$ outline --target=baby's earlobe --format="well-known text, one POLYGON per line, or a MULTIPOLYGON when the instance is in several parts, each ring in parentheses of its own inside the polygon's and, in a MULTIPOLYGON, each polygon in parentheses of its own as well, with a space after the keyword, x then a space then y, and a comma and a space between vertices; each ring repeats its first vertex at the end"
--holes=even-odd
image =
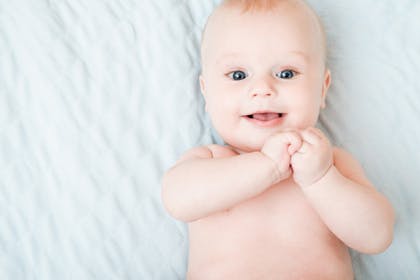
POLYGON ((203 95, 205 95, 205 83, 204 79, 202 75, 199 76, 200 89, 203 95))

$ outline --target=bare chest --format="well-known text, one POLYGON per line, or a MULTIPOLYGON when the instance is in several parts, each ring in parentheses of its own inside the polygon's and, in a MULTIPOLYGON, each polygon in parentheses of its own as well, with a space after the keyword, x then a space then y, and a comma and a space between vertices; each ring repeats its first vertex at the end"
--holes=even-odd
POLYGON ((255 263, 259 263, 264 272, 281 269, 289 273, 307 266, 309 271, 311 266, 324 267, 316 262, 320 259, 328 261, 328 266, 338 261, 338 267, 344 265, 346 271, 352 268, 346 248, 328 229, 307 201, 301 191, 291 179, 272 187, 262 194, 238 205, 231 209, 194 222, 189 225, 190 243, 190 255, 189 268, 193 270, 198 267, 201 269, 209 263, 215 268, 222 263, 231 263, 223 268, 228 270, 232 267, 253 267, 255 272, 255 263))
MULTIPOLYGON (((291 179, 283 183, 272 187, 260 195, 223 212, 215 214, 190 224, 190 234, 218 236, 225 238, 234 237, 237 241, 239 236, 254 238, 260 237, 262 238, 271 236, 280 241, 302 240, 306 240, 307 235, 315 236, 330 235, 330 233, 317 214, 306 200, 300 189, 294 184, 291 179), (221 228, 223 234, 216 234, 221 232, 221 228)), ((224 241, 224 239, 220 239, 217 241, 224 241)))

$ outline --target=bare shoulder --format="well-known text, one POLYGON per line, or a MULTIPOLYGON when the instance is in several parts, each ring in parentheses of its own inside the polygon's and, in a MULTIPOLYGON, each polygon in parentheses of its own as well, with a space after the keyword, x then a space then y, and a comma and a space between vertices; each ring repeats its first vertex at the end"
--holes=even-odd
POLYGON ((360 184, 373 187, 372 183, 368 180, 360 163, 348 152, 343 149, 337 147, 333 147, 333 157, 334 165, 341 174, 346 177, 360 184))
POLYGON ((215 144, 209 144, 211 145, 200 146, 194 147, 186 151, 180 158, 177 162, 178 163, 188 160, 193 159, 204 158, 202 159, 214 158, 227 157, 237 155, 237 153, 231 148, 227 146, 223 146, 215 144))

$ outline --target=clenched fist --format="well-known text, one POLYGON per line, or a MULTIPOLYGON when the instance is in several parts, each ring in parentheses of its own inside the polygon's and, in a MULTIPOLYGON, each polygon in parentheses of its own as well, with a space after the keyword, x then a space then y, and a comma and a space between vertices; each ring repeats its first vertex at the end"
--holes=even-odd
POLYGON ((296 153, 297 150, 301 148, 302 142, 301 136, 297 132, 291 131, 286 132, 276 133, 268 138, 262 147, 261 152, 266 156, 273 160, 276 164, 278 173, 277 176, 279 181, 286 179, 291 175, 292 171, 290 167, 291 163, 291 156, 296 153))
POLYGON ((333 153, 331 145, 329 141, 323 133, 318 128, 311 127, 299 132, 302 140, 302 144, 296 152, 291 157, 291 164, 293 172, 293 177, 295 181, 299 186, 304 187, 311 185, 323 177, 327 172, 333 163, 333 153))

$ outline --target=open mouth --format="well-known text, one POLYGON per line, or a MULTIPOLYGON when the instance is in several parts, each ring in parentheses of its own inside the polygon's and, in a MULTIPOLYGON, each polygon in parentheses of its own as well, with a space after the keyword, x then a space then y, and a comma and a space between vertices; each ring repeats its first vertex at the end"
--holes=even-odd
POLYGON ((277 118, 281 118, 283 115, 283 113, 254 113, 256 114, 247 115, 245 116, 249 118, 258 120, 263 121, 269 121, 277 118))
POLYGON ((252 114, 242 116, 247 120, 255 125, 262 127, 269 127, 278 125, 282 123, 286 114, 287 113, 267 112, 260 112, 252 114))

